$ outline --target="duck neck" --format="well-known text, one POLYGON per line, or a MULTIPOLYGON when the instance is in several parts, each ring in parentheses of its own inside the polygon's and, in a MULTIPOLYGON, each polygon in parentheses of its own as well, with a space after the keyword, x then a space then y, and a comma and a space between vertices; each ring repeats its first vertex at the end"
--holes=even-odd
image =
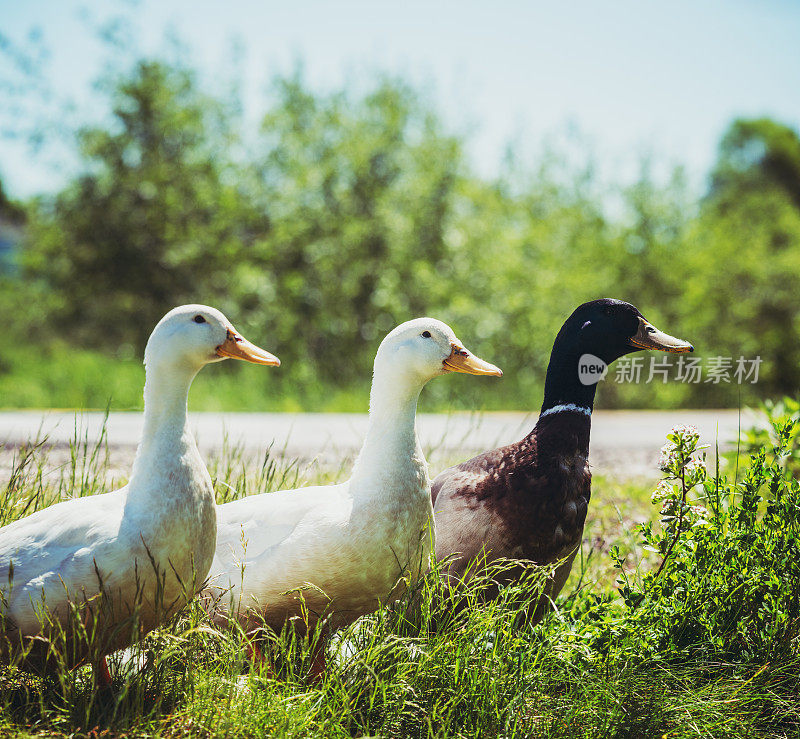
POLYGON ((144 421, 142 437, 137 452, 129 485, 131 489, 137 489, 153 477, 153 470, 157 468, 163 474, 167 465, 180 464, 186 453, 197 454, 194 438, 188 428, 188 394, 190 386, 198 370, 190 367, 171 365, 147 370, 144 392, 144 421))
POLYGON ((592 412, 597 384, 584 385, 579 378, 578 366, 582 353, 578 346, 577 340, 569 335, 564 336, 563 328, 553 346, 546 375, 543 404, 539 416, 558 412, 563 407, 567 407, 590 418, 592 412))
MULTIPOLYGON (((351 478, 357 489, 358 483, 366 479, 372 479, 378 474, 388 474, 401 479, 406 470, 415 475, 419 472, 418 468, 426 465, 416 432, 416 413, 418 400, 423 384, 391 373, 381 374, 375 372, 370 397, 369 424, 364 443, 355 464, 351 478)), ((366 489, 371 491, 375 487, 370 485, 366 489)))
POLYGON ((597 384, 584 385, 579 379, 578 364, 583 351, 579 350, 577 339, 562 329, 557 338, 552 351, 546 375, 544 399, 535 429, 538 444, 541 449, 547 449, 549 454, 584 457, 588 455, 591 419, 597 384))

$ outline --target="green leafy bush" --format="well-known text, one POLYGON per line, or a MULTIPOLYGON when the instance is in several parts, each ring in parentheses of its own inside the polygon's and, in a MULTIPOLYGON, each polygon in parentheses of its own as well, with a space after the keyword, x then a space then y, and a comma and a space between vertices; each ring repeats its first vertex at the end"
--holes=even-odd
POLYGON ((641 533, 642 548, 662 556, 661 564, 637 578, 623 577, 620 590, 626 609, 619 622, 623 638, 616 644, 620 654, 661 660, 692 659, 741 663, 763 663, 796 657, 800 618, 800 483, 793 473, 798 460, 796 419, 774 408, 769 422, 773 437, 753 447, 749 463, 741 472, 741 480, 709 475, 696 428, 679 426, 670 433, 660 461, 664 476, 653 495, 653 502, 660 506, 660 525, 644 524, 641 533))

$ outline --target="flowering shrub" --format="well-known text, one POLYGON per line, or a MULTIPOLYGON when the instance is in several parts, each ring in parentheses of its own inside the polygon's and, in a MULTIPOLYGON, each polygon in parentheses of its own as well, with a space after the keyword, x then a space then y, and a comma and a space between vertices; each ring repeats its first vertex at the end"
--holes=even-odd
POLYGON ((647 523, 640 529, 643 547, 662 556, 660 565, 632 579, 623 573, 619 588, 626 608, 614 618, 615 648, 630 656, 646 656, 660 660, 687 657, 744 662, 759 662, 796 656, 800 617, 800 484, 791 471, 798 468, 795 419, 784 415, 770 417, 771 440, 753 447, 748 465, 740 471, 740 481, 708 473, 698 432, 694 427, 674 427, 662 452, 660 464, 663 475, 651 498, 660 508, 660 528, 647 523))

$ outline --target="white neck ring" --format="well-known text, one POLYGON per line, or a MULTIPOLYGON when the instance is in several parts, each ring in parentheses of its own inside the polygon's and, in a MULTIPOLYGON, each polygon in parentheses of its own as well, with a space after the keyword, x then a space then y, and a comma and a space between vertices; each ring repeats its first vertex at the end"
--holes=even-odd
POLYGON ((577 405, 572 403, 562 404, 556 405, 542 412, 539 417, 540 418, 557 413, 566 412, 573 412, 580 413, 588 417, 591 417, 592 412, 591 408, 577 405))

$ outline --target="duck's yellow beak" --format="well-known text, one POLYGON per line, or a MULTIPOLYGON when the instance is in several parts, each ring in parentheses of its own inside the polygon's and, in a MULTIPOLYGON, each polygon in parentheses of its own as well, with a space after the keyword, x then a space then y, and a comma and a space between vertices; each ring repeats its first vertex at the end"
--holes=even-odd
POLYGON ((230 326, 227 331, 227 336, 224 342, 216 348, 216 354, 221 357, 238 359, 262 365, 273 366, 280 366, 280 360, 274 355, 256 346, 248 341, 230 326))
POLYGON ((473 355, 461 345, 452 342, 451 354, 443 361, 445 371, 464 373, 475 375, 488 375, 501 377, 503 373, 501 369, 473 355))
POLYGON ((688 353, 693 352, 693 346, 689 343, 671 336, 657 329, 644 319, 640 317, 638 332, 628 340, 632 346, 642 349, 649 349, 663 351, 673 353, 688 353))

